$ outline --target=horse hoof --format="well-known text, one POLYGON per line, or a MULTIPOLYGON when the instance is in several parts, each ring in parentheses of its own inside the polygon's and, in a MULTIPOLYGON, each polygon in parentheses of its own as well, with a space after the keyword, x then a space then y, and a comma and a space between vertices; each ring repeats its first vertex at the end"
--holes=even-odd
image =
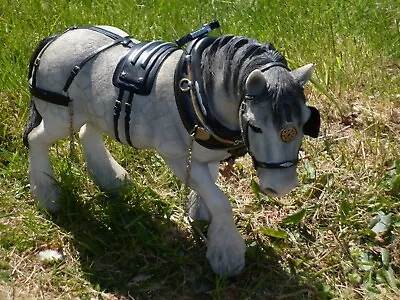
POLYGON ((37 205, 42 209, 43 209, 52 214, 53 214, 57 213, 61 211, 63 207, 59 201, 50 201, 46 200, 48 201, 37 201, 37 205))
POLYGON ((212 222, 209 229, 208 234, 207 257, 212 268, 215 273, 221 276, 227 276, 229 277, 239 275, 242 271, 245 265, 245 256, 246 246, 243 239, 235 227, 222 224, 217 225, 212 222))
POLYGON ((38 186, 32 187, 32 193, 34 196, 36 204, 42 209, 43 209, 50 213, 56 213, 62 210, 61 197, 61 191, 58 187, 54 189, 54 184, 51 188, 42 186, 39 188, 38 186))

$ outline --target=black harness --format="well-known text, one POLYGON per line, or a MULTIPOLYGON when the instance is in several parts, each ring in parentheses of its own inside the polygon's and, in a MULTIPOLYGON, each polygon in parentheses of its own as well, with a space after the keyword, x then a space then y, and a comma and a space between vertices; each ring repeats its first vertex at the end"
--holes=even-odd
MULTIPOLYGON (((255 96, 249 95, 245 95, 240 104, 239 109, 239 116, 240 130, 232 130, 227 128, 221 123, 210 113, 208 101, 210 101, 199 87, 201 83, 201 70, 200 66, 202 53, 206 47, 210 46, 215 39, 214 37, 207 36, 196 39, 189 43, 181 57, 175 72, 175 95, 177 107, 184 125, 189 134, 193 135, 196 141, 201 145, 210 149, 223 149, 228 151, 234 157, 239 157, 249 153, 252 158, 253 162, 255 168, 266 168, 270 169, 287 168, 293 167, 298 163, 298 159, 281 162, 265 162, 257 160, 250 150, 250 145, 248 139, 248 132, 249 124, 244 116, 248 102, 253 100, 255 96)), ((282 67, 289 70, 288 66, 284 63, 280 62, 269 62, 261 70, 262 72, 274 67, 282 67)))
POLYGON ((45 51, 60 35, 53 36, 44 40, 45 44, 39 47, 40 51, 32 58, 32 64, 30 67, 30 72, 29 77, 31 80, 29 87, 32 95, 42 100, 55 104, 67 107, 72 100, 68 95, 68 90, 75 78, 83 67, 91 60, 101 53, 114 46, 118 45, 122 45, 125 47, 129 47, 134 44, 129 36, 123 37, 100 27, 90 26, 83 26, 79 27, 75 26, 67 29, 63 33, 77 29, 87 29, 101 33, 113 39, 112 42, 101 47, 92 53, 72 69, 70 74, 63 88, 61 93, 51 91, 43 89, 37 86, 36 81, 36 75, 40 62, 41 58, 45 51))
POLYGON ((59 37, 59 35, 50 37, 42 41, 37 50, 34 52, 29 72, 30 84, 30 91, 32 95, 42 100, 55 104, 68 107, 72 100, 68 95, 68 90, 76 76, 85 65, 101 53, 117 45, 121 45, 129 49, 118 63, 113 76, 113 85, 120 89, 114 107, 114 130, 115 138, 120 142, 118 127, 118 123, 124 100, 125 112, 125 136, 128 144, 132 146, 130 135, 130 124, 132 102, 135 94, 146 95, 150 94, 156 75, 163 62, 170 54, 179 49, 175 44, 161 41, 144 42, 134 43, 128 35, 124 37, 102 28, 93 26, 87 27, 70 27, 63 33, 76 29, 87 29, 101 33, 113 40, 112 42, 101 47, 89 55, 73 68, 63 88, 61 93, 51 91, 43 89, 37 86, 36 81, 36 75, 40 62, 41 57, 50 44, 59 37))
MULTIPOLYGON (((245 94, 239 106, 239 116, 240 130, 231 130, 218 121, 211 113, 209 109, 209 100, 200 88, 202 80, 201 67, 201 60, 203 51, 215 41, 214 37, 208 36, 209 32, 214 29, 219 27, 218 20, 211 23, 204 25, 201 29, 186 35, 181 39, 175 42, 180 46, 187 42, 188 44, 179 61, 175 71, 175 83, 174 83, 176 103, 183 123, 189 134, 193 136, 198 143, 203 146, 210 149, 223 149, 228 151, 234 157, 239 157, 244 155, 248 152, 252 158, 254 167, 271 169, 290 168, 298 164, 298 158, 291 160, 280 162, 265 162, 257 160, 251 151, 248 136, 249 121, 244 117, 248 102, 252 101, 256 96, 245 94)), ((320 123, 320 118, 319 111, 313 107, 309 107, 311 115, 308 121, 303 125, 303 133, 313 137, 317 137, 319 133, 320 123)), ((280 62, 269 62, 259 70, 263 72, 274 67, 282 67, 290 71, 286 63, 280 62)))
POLYGON ((113 84, 120 89, 118 98, 115 103, 114 110, 114 133, 117 140, 120 141, 118 131, 118 121, 124 96, 124 94, 129 94, 125 103, 125 134, 127 142, 130 146, 133 146, 130 137, 129 127, 132 105, 132 101, 135 94, 144 95, 150 95, 157 72, 164 61, 170 54, 178 49, 175 44, 161 41, 154 41, 152 42, 143 42, 130 46, 130 50, 122 57, 117 66, 113 78, 113 84))

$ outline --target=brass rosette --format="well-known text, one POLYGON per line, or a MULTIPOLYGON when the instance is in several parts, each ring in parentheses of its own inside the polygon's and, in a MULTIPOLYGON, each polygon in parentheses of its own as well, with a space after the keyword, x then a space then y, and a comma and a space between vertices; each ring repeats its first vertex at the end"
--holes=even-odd
POLYGON ((280 136, 283 142, 288 143, 294 140, 297 135, 297 130, 294 126, 290 125, 283 128, 280 133, 280 136))

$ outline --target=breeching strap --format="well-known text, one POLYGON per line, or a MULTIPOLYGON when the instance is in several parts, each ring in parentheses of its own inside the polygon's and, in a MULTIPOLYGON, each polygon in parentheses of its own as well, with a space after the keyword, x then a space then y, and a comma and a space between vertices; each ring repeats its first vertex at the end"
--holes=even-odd
POLYGON ((102 52, 118 44, 122 44, 123 45, 129 43, 130 41, 129 37, 120 37, 112 42, 112 43, 105 45, 101 47, 91 54, 84 59, 81 63, 77 65, 73 68, 69 77, 66 82, 65 87, 64 85, 63 92, 65 92, 65 94, 72 83, 74 79, 78 74, 85 64, 91 60, 102 52))
POLYGON ((94 31, 105 35, 115 40, 109 44, 103 46, 99 48, 88 56, 78 64, 74 66, 63 88, 62 93, 55 92, 43 89, 36 86, 36 71, 39 66, 41 57, 47 48, 51 43, 54 39, 50 42, 43 48, 35 59, 34 68, 32 72, 32 83, 30 87, 30 91, 32 95, 38 98, 51 103, 63 106, 68 106, 72 99, 69 97, 67 92, 73 81, 83 67, 91 60, 106 50, 116 45, 120 44, 126 47, 132 42, 129 36, 122 37, 116 34, 100 27, 86 26, 80 27, 71 27, 67 29, 64 33, 72 30, 79 29, 85 29, 94 31))

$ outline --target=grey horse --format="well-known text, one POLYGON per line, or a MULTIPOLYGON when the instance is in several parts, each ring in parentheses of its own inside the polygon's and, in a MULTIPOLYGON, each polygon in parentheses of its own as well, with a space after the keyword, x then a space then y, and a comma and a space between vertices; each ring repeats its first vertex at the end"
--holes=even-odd
POLYGON ((139 42, 121 30, 111 26, 71 27, 63 33, 44 39, 32 55, 29 73, 31 100, 30 116, 25 129, 24 142, 29 149, 30 175, 30 189, 39 206, 51 212, 60 211, 60 188, 56 183, 49 158, 49 149, 53 143, 78 131, 88 169, 96 184, 105 190, 115 190, 129 180, 126 170, 116 162, 104 144, 103 134, 139 149, 156 149, 172 171, 193 190, 189 213, 192 219, 208 221, 207 258, 214 272, 220 275, 232 276, 240 273, 244 267, 246 244, 235 226, 230 201, 216 184, 220 162, 230 157, 250 154, 258 175, 260 189, 267 195, 279 197, 289 193, 298 183, 296 169, 298 154, 304 134, 314 137, 319 135, 320 117, 317 109, 307 106, 303 88, 312 75, 312 63, 291 71, 284 57, 269 43, 261 44, 254 39, 230 35, 213 37, 203 32, 191 35, 186 46, 161 41, 139 42), (190 152, 190 168, 188 168, 188 152, 190 152))

